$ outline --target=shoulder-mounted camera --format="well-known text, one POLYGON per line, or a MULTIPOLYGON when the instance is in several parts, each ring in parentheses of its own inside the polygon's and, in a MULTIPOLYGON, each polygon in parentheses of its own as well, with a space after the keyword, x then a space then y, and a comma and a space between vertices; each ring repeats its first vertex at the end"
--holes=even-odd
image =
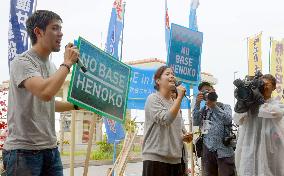
POLYGON ((264 82, 261 78, 262 74, 259 70, 255 75, 254 77, 246 76, 245 80, 237 79, 232 83, 236 86, 235 92, 234 90, 234 95, 237 100, 237 101, 234 108, 235 112, 239 113, 243 113, 248 111, 252 105, 260 105, 264 103, 265 101, 263 96, 264 86, 264 82))

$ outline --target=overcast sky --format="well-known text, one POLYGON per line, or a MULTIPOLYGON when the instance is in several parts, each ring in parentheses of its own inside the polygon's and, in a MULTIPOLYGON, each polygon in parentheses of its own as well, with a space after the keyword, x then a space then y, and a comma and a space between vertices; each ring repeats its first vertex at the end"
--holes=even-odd
MULTIPOLYGON (((269 45, 269 37, 282 38, 284 35, 284 0, 271 0, 267 1, 261 0, 200 0, 200 5, 197 11, 197 22, 199 31, 203 32, 204 36, 201 60, 202 60, 201 68, 203 72, 208 72, 214 75, 218 80, 217 90, 219 95, 219 100, 233 105, 233 72, 238 70, 237 77, 243 77, 247 72, 247 49, 246 38, 263 31, 262 48, 262 54, 264 73, 268 73, 269 45)), ((123 61, 126 61, 149 58, 158 58, 166 61, 166 55, 164 33, 164 0, 126 0, 125 27, 124 34, 123 57, 123 61)), ((85 38, 94 44, 99 47, 105 43, 113 0, 82 0, 78 1, 72 0, 38 0, 37 5, 37 9, 45 9, 53 11, 59 14, 63 20, 63 36, 62 46, 71 41, 81 36, 85 38)), ((9 0, 1 0, 0 15, 0 71, 0 82, 9 79, 7 60, 8 20, 10 5, 9 0)), ((190 8, 190 0, 168 0, 170 22, 176 23, 187 27, 190 8)), ((53 55, 53 60, 58 67, 63 61, 63 53, 62 51, 53 55)))

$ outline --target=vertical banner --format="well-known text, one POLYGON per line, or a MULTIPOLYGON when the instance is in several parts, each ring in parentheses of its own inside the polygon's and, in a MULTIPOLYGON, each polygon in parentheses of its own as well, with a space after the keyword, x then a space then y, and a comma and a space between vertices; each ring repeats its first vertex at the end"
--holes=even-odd
POLYGON ((123 25, 124 7, 122 3, 122 0, 115 0, 113 4, 112 13, 111 11, 111 16, 109 24, 108 33, 105 51, 111 55, 118 59, 118 47, 120 39, 121 34, 123 29, 123 25))
POLYGON ((169 17, 168 13, 167 0, 165 0, 165 39, 166 47, 166 51, 168 51, 169 42, 170 36, 170 26, 169 17))
POLYGON ((272 74, 276 79, 276 89, 273 93, 273 97, 275 97, 279 100, 281 100, 281 98, 283 103, 284 103, 283 99, 282 98, 284 86, 283 77, 284 59, 284 54, 283 49, 284 43, 284 39, 283 39, 280 41, 272 39, 271 40, 271 47, 270 54, 271 52, 270 61, 270 74, 272 74))
POLYGON ((111 119, 107 118, 103 118, 104 123, 105 125, 107 136, 107 142, 110 143, 116 143, 114 142, 119 141, 123 139, 124 139, 125 135, 124 130, 121 124, 122 123, 117 123, 117 122, 111 119))
MULTIPOLYGON (((108 33, 105 51, 119 60, 118 49, 119 44, 121 35, 123 31, 124 21, 124 14, 125 12, 123 3, 122 5, 122 0, 115 0, 113 4, 110 21, 109 24, 108 33)), ((106 130, 106 131, 108 138, 108 143, 113 143, 116 141, 114 140, 119 140, 123 139, 125 135, 124 131, 122 127, 122 124, 111 119, 106 119, 104 116, 104 123, 106 130)))
POLYGON ((249 76, 254 76, 257 71, 262 71, 262 66, 261 53, 262 55, 261 48, 261 39, 262 33, 259 34, 253 37, 249 37, 247 43, 248 41, 248 72, 249 76))
POLYGON ((28 49, 28 37, 26 27, 26 21, 33 11, 33 8, 34 0, 11 0, 10 3, 9 27, 8 36, 8 65, 10 68, 10 63, 14 58, 17 54, 20 54, 28 49))
POLYGON ((189 22, 189 29, 196 31, 198 30, 197 21, 196 11, 199 5, 199 0, 192 0, 190 9, 189 22))

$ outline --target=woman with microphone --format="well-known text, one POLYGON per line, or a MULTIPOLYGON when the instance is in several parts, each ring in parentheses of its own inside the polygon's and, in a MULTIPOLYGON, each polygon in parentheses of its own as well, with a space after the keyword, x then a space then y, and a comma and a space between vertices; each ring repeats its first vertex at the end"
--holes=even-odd
POLYGON ((186 90, 182 85, 175 87, 176 80, 173 72, 171 68, 167 66, 161 66, 156 72, 154 76, 155 86, 156 92, 148 96, 145 106, 144 140, 143 141, 142 151, 143 165, 143 176, 183 176, 184 174, 182 164, 182 155, 183 141, 189 142, 193 139, 191 134, 183 134, 184 125, 183 124, 183 120, 181 116, 180 106, 186 90), (173 90, 177 92, 177 97, 173 99, 173 90))

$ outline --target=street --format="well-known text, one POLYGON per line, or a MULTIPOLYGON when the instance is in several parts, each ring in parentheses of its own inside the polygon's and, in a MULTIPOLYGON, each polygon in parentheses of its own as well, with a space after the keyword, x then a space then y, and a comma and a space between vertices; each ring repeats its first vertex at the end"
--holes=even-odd
MULTIPOLYGON (((139 163, 128 163, 126 167, 126 169, 125 176, 142 176, 142 162, 137 162, 139 163)), ((88 170, 88 175, 95 176, 106 176, 108 168, 112 167, 110 166, 112 165, 103 165, 99 166, 90 166, 88 170)), ((74 175, 77 176, 82 176, 83 174, 84 168, 82 167, 77 167, 79 168, 75 168, 74 175)), ((69 176, 70 174, 70 169, 68 168, 66 169, 64 169, 63 174, 64 172, 64 176, 69 176)))

